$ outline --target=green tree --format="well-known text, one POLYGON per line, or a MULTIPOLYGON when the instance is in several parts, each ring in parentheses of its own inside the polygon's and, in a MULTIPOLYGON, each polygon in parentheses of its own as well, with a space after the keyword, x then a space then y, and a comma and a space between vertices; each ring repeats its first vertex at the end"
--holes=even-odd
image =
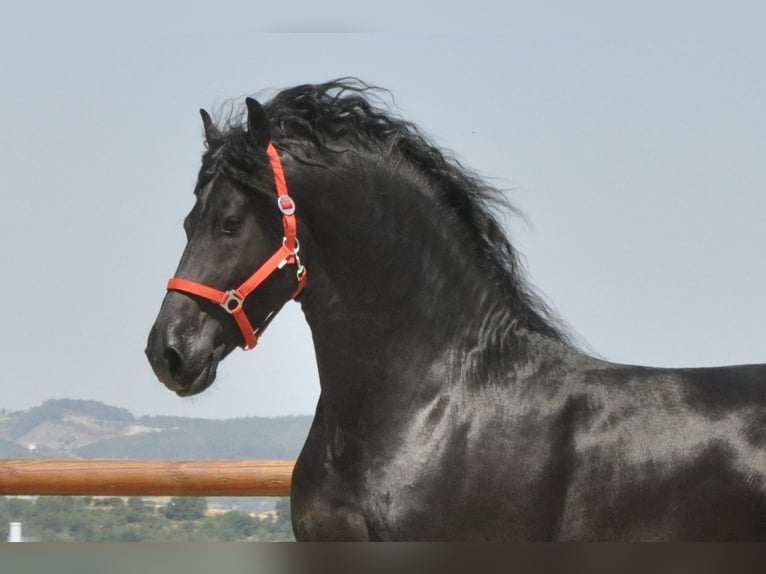
POLYGON ((127 505, 123 513, 123 517, 126 523, 137 523, 142 521, 146 517, 151 515, 150 509, 146 507, 143 501, 140 497, 130 497, 127 502, 127 505))
POLYGON ((171 520, 178 521, 203 519, 207 508, 207 502, 205 498, 201 497, 173 497, 166 507, 165 512, 165 517, 171 520))
POLYGON ((235 510, 219 516, 215 523, 215 529, 211 531, 211 535, 218 537, 222 540, 227 541, 243 540, 251 538, 255 533, 260 521, 246 513, 235 510))
POLYGON ((207 499, 190 497, 172 499, 167 508, 156 510, 137 497, 129 498, 126 503, 120 498, 39 497, 36 502, 0 496, 0 521, 6 524, 12 521, 23 522, 24 535, 44 542, 65 541, 109 542, 122 541, 183 541, 188 542, 292 540, 288 499, 277 500, 275 518, 261 518, 245 512, 235 510, 225 513, 206 515, 207 499))
POLYGON ((276 502, 275 509, 277 517, 275 521, 268 525, 266 530, 261 538, 262 540, 283 541, 289 541, 294 540, 291 521, 290 506, 290 502, 289 498, 281 498, 276 502))
POLYGON ((63 496, 40 496, 35 503, 33 518, 33 525, 41 531, 47 531, 51 533, 63 531, 67 528, 73 518, 79 514, 78 502, 75 498, 63 496))

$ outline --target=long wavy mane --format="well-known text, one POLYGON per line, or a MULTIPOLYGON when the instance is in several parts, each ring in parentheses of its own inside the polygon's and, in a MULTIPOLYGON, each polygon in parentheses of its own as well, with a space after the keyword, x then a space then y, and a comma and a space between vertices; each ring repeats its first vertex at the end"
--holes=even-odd
MULTIPOLYGON (((272 124, 272 139, 277 147, 299 154, 304 160, 319 164, 324 155, 350 146, 390 158, 394 164, 403 160, 428 178, 437 193, 437 201, 450 208, 467 231, 489 275, 501 289, 514 311, 518 326, 558 341, 569 342, 569 335, 547 306, 528 284, 518 255, 496 217, 499 210, 514 210, 501 191, 489 185, 473 171, 460 164, 451 154, 438 147, 414 124, 398 117, 383 106, 381 95, 387 92, 354 79, 340 79, 326 83, 300 85, 278 93, 263 106, 272 124)), ((246 185, 257 187, 257 172, 263 167, 246 136, 243 117, 229 119, 227 128, 208 141, 200 177, 200 186, 217 172, 222 172, 246 185)))

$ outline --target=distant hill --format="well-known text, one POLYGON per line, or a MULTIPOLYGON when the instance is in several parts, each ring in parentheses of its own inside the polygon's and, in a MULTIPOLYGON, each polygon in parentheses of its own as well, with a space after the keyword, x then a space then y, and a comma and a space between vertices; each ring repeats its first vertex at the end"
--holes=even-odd
POLYGON ((230 458, 239 459, 266 458, 296 458, 308 433, 312 416, 296 416, 269 418, 254 417, 225 420, 217 420, 159 416, 136 417, 127 410, 92 401, 56 399, 25 411, 3 411, 0 415, 0 457, 9 458, 33 457, 60 458, 143 458, 198 459, 230 458))
POLYGON ((28 449, 10 441, 0 439, 0 458, 23 458, 28 456, 28 449))

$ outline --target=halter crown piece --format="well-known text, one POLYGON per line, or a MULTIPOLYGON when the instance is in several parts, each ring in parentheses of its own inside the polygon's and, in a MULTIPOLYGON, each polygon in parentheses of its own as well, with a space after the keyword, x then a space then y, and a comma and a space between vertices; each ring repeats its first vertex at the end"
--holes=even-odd
POLYGON ((167 285, 167 289, 195 295, 217 303, 233 317, 239 327, 244 339, 243 348, 247 350, 256 347, 259 338, 278 311, 274 310, 269 313, 259 328, 254 329, 244 310, 244 301, 251 294, 272 274, 286 265, 295 265, 298 284, 291 298, 295 299, 304 288, 307 277, 307 271, 301 263, 299 256, 299 243, 297 237, 297 221, 295 215, 295 203, 288 193, 283 167, 278 152, 271 142, 266 149, 275 181, 278 208, 282 215, 284 235, 281 247, 247 279, 238 288, 224 291, 191 280, 175 277, 170 279, 167 285))

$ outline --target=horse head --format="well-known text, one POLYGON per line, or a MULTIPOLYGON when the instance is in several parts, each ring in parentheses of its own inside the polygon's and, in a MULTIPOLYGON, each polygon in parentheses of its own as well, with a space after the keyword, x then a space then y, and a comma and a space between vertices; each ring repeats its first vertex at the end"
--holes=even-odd
POLYGON ((298 257, 295 206, 287 193, 278 153, 270 142, 268 121, 261 105, 249 97, 246 101, 248 111, 247 124, 237 138, 222 140, 208 113, 201 109, 207 147, 195 190, 196 202, 184 221, 187 242, 174 277, 168 284, 168 290, 148 338, 146 354, 153 369, 161 382, 181 396, 190 396, 202 392, 214 382, 218 363, 237 346, 254 347, 260 334, 273 316, 296 293, 296 268, 298 291, 302 287, 306 275, 298 257), (247 161, 237 162, 237 154, 247 155, 247 161), (220 161, 224 153, 232 157, 226 162, 220 161))

